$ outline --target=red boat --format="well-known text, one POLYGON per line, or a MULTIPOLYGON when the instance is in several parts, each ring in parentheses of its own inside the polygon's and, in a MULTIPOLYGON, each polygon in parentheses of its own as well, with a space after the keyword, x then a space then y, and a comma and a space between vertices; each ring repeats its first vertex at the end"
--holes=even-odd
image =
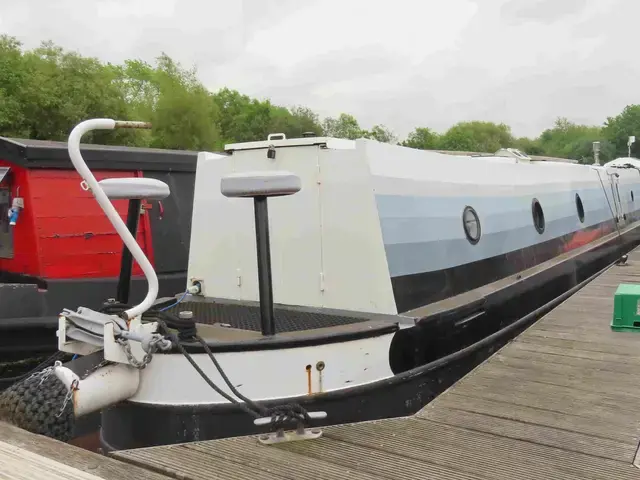
MULTIPOLYGON (((19 359, 52 353, 57 350, 56 330, 59 314, 63 308, 76 307, 77 302, 97 308, 109 297, 116 298, 123 250, 122 241, 89 192, 78 187, 82 179, 74 169, 68 155, 66 142, 27 140, 0 137, 0 361, 6 365, 19 359)), ((108 177, 149 177, 158 179, 170 185, 172 195, 162 201, 142 202, 137 229, 138 242, 158 273, 161 296, 174 295, 185 288, 197 152, 83 144, 82 153, 98 180, 108 177)), ((130 287, 130 301, 137 302, 145 295, 146 283, 138 265, 134 263, 130 287)), ((113 205, 125 219, 128 209, 127 200, 115 200, 113 205)), ((129 281, 120 287, 128 291, 129 281)))

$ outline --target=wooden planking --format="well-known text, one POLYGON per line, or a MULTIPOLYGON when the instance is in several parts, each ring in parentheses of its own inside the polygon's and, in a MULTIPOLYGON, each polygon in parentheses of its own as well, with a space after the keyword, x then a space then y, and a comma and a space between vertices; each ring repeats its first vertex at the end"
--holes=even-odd
MULTIPOLYGON (((79 276, 85 278, 118 277, 123 242, 91 194, 80 187, 81 176, 75 171, 29 170, 28 175, 29 179, 30 203, 29 207, 34 217, 33 226, 36 236, 37 254, 40 258, 40 276, 47 278, 75 278, 79 276), (57 198, 53 203, 50 198, 57 198)), ((147 214, 140 217, 137 238, 139 244, 146 254, 151 251, 151 246, 146 244, 148 223, 147 214)), ((98 181, 107 178, 128 178, 137 176, 136 171, 95 171, 94 175, 98 181)), ((114 200, 113 204, 123 220, 126 220, 128 205, 127 200, 114 200)), ((135 261, 133 267, 133 275, 142 275, 142 270, 135 261)))
POLYGON ((613 267, 555 309, 412 417, 325 428, 323 439, 261 447, 253 437, 247 437, 117 452, 117 458, 156 469, 184 479, 198 480, 208 478, 252 479, 268 474, 273 479, 334 479, 341 478, 368 479, 422 478, 454 480, 463 479, 594 479, 611 480, 640 479, 640 469, 633 466, 640 438, 640 409, 636 406, 640 393, 640 333, 612 332, 610 328, 614 291, 621 282, 640 282, 640 248, 629 255, 629 265, 613 267))
POLYGON ((31 433, 4 422, 0 422, 0 479, 20 480, 24 479, 51 480, 63 479, 68 480, 119 480, 133 478, 140 480, 168 480, 168 477, 157 474, 138 467, 43 436, 31 433))
POLYGON ((21 448, 0 441, 0 478, 14 480, 30 480, 34 478, 45 478, 48 480, 102 480, 102 478, 56 461, 49 458, 34 454, 21 448))

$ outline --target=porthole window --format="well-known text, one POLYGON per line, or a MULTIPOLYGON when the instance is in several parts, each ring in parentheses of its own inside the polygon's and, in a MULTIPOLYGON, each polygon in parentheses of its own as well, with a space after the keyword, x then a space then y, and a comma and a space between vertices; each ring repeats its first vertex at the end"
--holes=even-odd
POLYGON ((481 234, 481 227, 480 223, 479 218, 476 212, 472 207, 466 206, 463 212, 463 227, 467 238, 470 243, 475 244, 480 240, 481 234))
POLYGON ((585 214, 583 204, 579 194, 576 193, 575 198, 577 212, 579 219, 581 223, 584 223, 585 214))
POLYGON ((539 234, 543 234, 545 227, 545 222, 543 210, 538 200, 534 198, 532 202, 532 210, 533 222, 535 227, 539 234))

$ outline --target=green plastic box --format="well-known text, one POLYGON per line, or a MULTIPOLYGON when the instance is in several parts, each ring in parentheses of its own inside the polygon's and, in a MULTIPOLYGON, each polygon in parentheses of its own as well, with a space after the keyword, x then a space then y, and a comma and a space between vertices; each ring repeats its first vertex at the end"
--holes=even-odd
POLYGON ((611 325, 611 329, 615 331, 640 331, 640 284, 620 284, 615 292, 613 318, 611 325))

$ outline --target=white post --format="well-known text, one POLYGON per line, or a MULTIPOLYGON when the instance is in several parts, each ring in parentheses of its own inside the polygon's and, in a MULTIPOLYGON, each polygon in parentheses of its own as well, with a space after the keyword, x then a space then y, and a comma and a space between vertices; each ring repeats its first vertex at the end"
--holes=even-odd
POLYGON ((631 151, 631 146, 635 141, 635 136, 629 136, 628 143, 627 142, 628 148, 628 157, 631 158, 630 149, 631 151))

